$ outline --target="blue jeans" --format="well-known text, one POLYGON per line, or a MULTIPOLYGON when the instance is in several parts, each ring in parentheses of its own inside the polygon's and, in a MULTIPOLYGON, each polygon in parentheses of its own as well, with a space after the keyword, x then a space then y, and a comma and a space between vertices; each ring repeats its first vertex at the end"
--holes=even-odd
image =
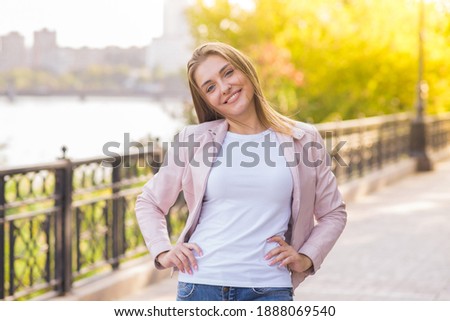
POLYGON ((256 288, 234 287, 197 284, 192 283, 178 282, 177 297, 177 301, 293 301, 293 289, 290 287, 278 287, 256 288))

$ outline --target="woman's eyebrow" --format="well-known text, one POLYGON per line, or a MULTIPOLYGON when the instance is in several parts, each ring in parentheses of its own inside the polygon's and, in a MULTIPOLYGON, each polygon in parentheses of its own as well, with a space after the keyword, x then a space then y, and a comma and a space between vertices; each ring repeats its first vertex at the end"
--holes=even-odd
MULTIPOLYGON (((219 72, 220 75, 230 64, 231 63, 229 63, 228 63, 222 67, 219 72)), ((208 80, 204 82, 200 87, 202 87, 211 82, 213 81, 210 80, 208 80)))

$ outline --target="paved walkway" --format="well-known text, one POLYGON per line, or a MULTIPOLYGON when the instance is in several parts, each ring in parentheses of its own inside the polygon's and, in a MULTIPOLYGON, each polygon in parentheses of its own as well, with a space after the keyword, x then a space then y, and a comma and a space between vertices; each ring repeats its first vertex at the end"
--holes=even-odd
MULTIPOLYGON (((308 278, 296 290, 295 300, 450 300, 450 161, 437 164, 434 172, 415 174, 377 192, 348 204, 349 217, 347 226, 342 236, 316 275, 308 278)), ((123 299, 128 300, 174 300, 176 291, 176 275, 171 279, 162 281, 123 299)))

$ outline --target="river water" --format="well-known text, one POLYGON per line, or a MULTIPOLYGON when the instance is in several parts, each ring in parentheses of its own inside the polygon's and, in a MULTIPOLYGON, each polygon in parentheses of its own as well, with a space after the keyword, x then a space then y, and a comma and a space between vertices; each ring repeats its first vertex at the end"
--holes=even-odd
POLYGON ((182 118, 173 114, 180 115, 183 104, 179 101, 171 100, 157 101, 139 97, 88 97, 84 100, 74 97, 17 97, 12 103, 4 97, 0 97, 0 166, 17 166, 30 165, 42 162, 54 161, 62 155, 61 148, 64 144, 68 149, 66 156, 75 159, 104 155, 103 150, 104 145, 110 142, 120 143, 119 147, 108 150, 119 153, 124 151, 126 136, 132 141, 144 141, 149 136, 158 137, 163 141, 170 141, 175 133, 183 127, 184 123, 182 118))

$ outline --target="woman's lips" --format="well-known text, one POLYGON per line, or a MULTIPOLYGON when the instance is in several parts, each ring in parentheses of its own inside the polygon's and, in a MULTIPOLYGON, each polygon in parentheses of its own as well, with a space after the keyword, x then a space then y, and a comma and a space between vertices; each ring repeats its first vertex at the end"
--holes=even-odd
POLYGON ((238 91, 231 95, 225 102, 225 104, 227 104, 235 102, 238 98, 240 94, 241 90, 238 90, 238 91))

